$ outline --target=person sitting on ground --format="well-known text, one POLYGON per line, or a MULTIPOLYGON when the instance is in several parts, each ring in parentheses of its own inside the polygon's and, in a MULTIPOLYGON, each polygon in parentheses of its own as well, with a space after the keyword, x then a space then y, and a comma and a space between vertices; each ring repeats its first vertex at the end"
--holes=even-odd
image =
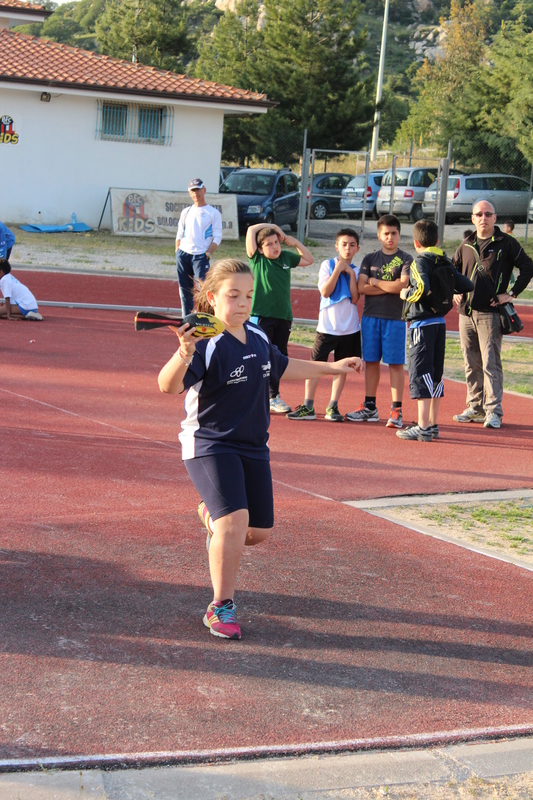
MULTIPOLYGON (((359 237, 357 232, 350 228, 342 228, 337 232, 335 246, 338 256, 323 262, 319 271, 318 285, 321 295, 319 318, 311 360, 327 362, 329 353, 333 352, 335 361, 354 356, 361 357, 361 339, 359 317, 356 305, 359 298, 357 283, 359 268, 352 263, 353 258, 359 249, 359 237)), ((316 420, 314 405, 314 399, 319 379, 313 378, 305 381, 305 401, 287 416, 290 420, 316 420)), ((339 412, 338 403, 346 381, 346 373, 340 373, 334 377, 332 384, 331 398, 325 413, 325 419, 329 421, 342 422, 345 417, 339 412)))
POLYGON ((411 398, 418 400, 418 423, 403 430, 398 430, 396 436, 406 440, 431 441, 439 436, 437 417, 441 399, 443 395, 443 376, 446 336, 445 314, 453 307, 454 294, 465 294, 473 290, 474 283, 457 271, 438 245, 438 226, 431 220, 421 220, 415 224, 413 229, 414 245, 417 255, 410 268, 409 286, 401 290, 400 296, 405 302, 405 318, 410 322, 409 333, 409 381, 411 398))
POLYGON ((0 258, 0 291, 5 300, 5 304, 3 308, 0 307, 0 318, 4 318, 8 320, 19 319, 23 319, 37 321, 42 321, 43 317, 38 311, 37 301, 34 296, 28 288, 17 280, 11 273, 11 267, 6 258, 0 258))
POLYGON ((404 375, 406 324, 402 318, 403 304, 399 296, 402 287, 407 286, 412 255, 398 248, 401 228, 398 218, 393 215, 384 215, 377 222, 377 236, 382 248, 362 258, 357 290, 365 296, 361 325, 363 359, 365 363, 365 399, 358 410, 346 414, 346 419, 355 422, 376 422, 380 420, 375 400, 380 377, 380 360, 389 365, 392 402, 387 427, 401 428, 403 424, 402 417, 402 404, 405 379, 404 375))
MULTIPOLYGON (((276 345, 283 355, 288 356, 287 346, 293 318, 290 293, 291 281, 290 272, 292 268, 312 266, 314 258, 308 249, 294 237, 287 235, 276 225, 268 223, 261 223, 248 228, 246 239, 246 249, 251 269, 255 279, 255 285, 251 319, 263 329, 272 344, 276 345), (281 244, 297 248, 297 253, 282 249, 281 244)), ((291 407, 281 399, 279 392, 279 379, 272 373, 270 379, 270 411, 276 413, 286 413, 291 411, 291 407)))
POLYGON ((12 232, 4 223, 0 222, 0 259, 5 259, 9 260, 12 249, 15 243, 15 237, 12 232))

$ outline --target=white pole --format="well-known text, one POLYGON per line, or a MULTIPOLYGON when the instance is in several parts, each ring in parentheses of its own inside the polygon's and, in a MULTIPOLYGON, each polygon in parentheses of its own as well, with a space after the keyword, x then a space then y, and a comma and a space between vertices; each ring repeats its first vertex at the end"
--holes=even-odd
POLYGON ((387 32, 390 0, 385 0, 385 6, 383 24, 382 37, 379 67, 376 100, 376 108, 375 112, 373 133, 371 151, 371 162, 376 161, 377 153, 379 132, 380 112, 377 107, 381 101, 382 97, 382 93, 384 72, 387 32))

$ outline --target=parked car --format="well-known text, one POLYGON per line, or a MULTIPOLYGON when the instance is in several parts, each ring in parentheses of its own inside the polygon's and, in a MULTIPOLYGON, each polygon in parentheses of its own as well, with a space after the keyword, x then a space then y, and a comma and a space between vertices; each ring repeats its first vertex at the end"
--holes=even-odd
POLYGON ((237 196, 238 217, 240 230, 245 230, 248 226, 262 222, 274 223, 280 226, 289 224, 293 232, 297 230, 300 197, 298 176, 287 169, 279 170, 241 168, 232 172, 220 186, 219 193, 231 193, 237 196))
POLYGON ((314 219, 323 220, 329 215, 340 213, 340 208, 341 192, 353 177, 353 175, 344 173, 318 173, 313 176, 313 187, 311 192, 309 187, 307 193, 308 202, 311 196, 311 214, 314 219))
MULTIPOLYGON (((424 217, 422 206, 426 190, 437 177, 438 167, 422 167, 396 168, 395 185, 392 213, 398 216, 409 216, 416 222, 424 217)), ((378 217, 389 213, 391 196, 392 170, 387 170, 383 175, 381 187, 379 191, 376 205, 378 217)))
POLYGON ((529 182, 519 177, 505 174, 481 174, 452 176, 456 178, 452 200, 448 191, 446 215, 449 222, 457 221, 464 217, 469 219, 475 202, 481 199, 489 201, 494 207, 498 216, 513 218, 518 221, 525 221, 528 212, 529 194, 529 182))
POLYGON ((377 216, 376 204, 378 192, 381 185, 384 170, 380 171, 377 170, 368 172, 368 186, 366 183, 366 175, 357 175, 349 181, 346 187, 342 191, 342 196, 340 202, 340 211, 347 214, 350 219, 354 219, 358 217, 362 216, 365 188, 366 186, 366 205, 365 216, 374 216, 377 220, 377 216))
POLYGON ((230 174, 241 167, 235 166, 230 166, 224 165, 220 167, 220 172, 219 187, 227 177, 230 174))
MULTIPOLYGON (((452 222, 451 210, 454 199, 458 196, 461 176, 451 174, 448 178, 447 190, 446 213, 446 223, 452 222)), ((437 185, 440 184, 440 178, 439 181, 435 180, 428 188, 425 193, 424 200, 422 208, 425 217, 434 217, 436 208, 437 198, 437 185)), ((440 197, 438 202, 440 203, 440 197)))

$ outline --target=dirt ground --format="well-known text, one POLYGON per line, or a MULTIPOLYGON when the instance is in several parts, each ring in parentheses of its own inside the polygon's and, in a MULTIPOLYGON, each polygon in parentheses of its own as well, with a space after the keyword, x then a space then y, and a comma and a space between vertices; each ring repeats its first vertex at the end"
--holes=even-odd
POLYGON ((510 556, 533 566, 533 503, 530 499, 511 501, 501 501, 478 503, 456 502, 431 505, 387 507, 387 517, 393 516, 401 522, 419 524, 429 529, 452 537, 468 544, 485 548, 499 555, 510 556))

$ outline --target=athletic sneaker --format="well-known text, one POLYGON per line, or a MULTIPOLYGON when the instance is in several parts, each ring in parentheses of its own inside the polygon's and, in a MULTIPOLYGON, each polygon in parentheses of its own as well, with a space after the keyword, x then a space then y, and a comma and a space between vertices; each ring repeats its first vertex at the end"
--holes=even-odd
POLYGON ((393 428, 403 428, 403 417, 401 408, 392 408, 390 414, 386 427, 393 428))
POLYGON ((478 412, 470 408, 466 408, 462 413, 458 415, 454 415, 453 419, 458 422, 463 423, 474 422, 481 423, 485 423, 485 414, 482 412, 478 412))
POLYGON ((304 404, 302 404, 297 406, 295 410, 287 414, 287 418, 294 420, 316 420, 316 415, 315 410, 308 407, 304 404))
POLYGON ((236 606, 232 599, 223 603, 219 601, 212 601, 209 605, 203 620, 204 625, 210 629, 211 634, 222 638, 233 639, 241 639, 241 630, 235 616, 236 606))
POLYGON ((210 515, 206 507, 205 503, 201 501, 198 506, 198 514, 202 523, 207 530, 206 545, 206 549, 208 553, 211 539, 213 534, 209 525, 210 515))
POLYGON ((487 414, 484 423, 484 427, 487 428, 500 429, 502 422, 500 416, 492 412, 487 414))
POLYGON ((397 437, 402 439, 409 440, 428 441, 432 441, 433 437, 432 433, 429 428, 423 429, 418 425, 414 425, 406 429, 396 431, 397 437))
POLYGON ((344 422, 344 417, 339 411, 337 402, 327 407, 325 414, 325 419, 329 421, 340 422, 344 422))
POLYGON ((24 319, 32 321, 43 321, 43 318, 41 314, 37 312, 30 311, 22 318, 24 319))
POLYGON ((276 413, 281 413, 285 414, 291 411, 291 407, 281 399, 279 394, 275 397, 270 399, 270 411, 276 413))
POLYGON ((431 432, 433 440, 439 438, 439 431, 438 424, 433 424, 435 425, 430 425, 427 430, 431 432))
POLYGON ((345 416, 347 420, 357 422, 362 421, 375 422, 379 421, 379 416, 377 408, 371 410, 366 407, 364 403, 362 403, 359 409, 353 412, 348 412, 345 416))

